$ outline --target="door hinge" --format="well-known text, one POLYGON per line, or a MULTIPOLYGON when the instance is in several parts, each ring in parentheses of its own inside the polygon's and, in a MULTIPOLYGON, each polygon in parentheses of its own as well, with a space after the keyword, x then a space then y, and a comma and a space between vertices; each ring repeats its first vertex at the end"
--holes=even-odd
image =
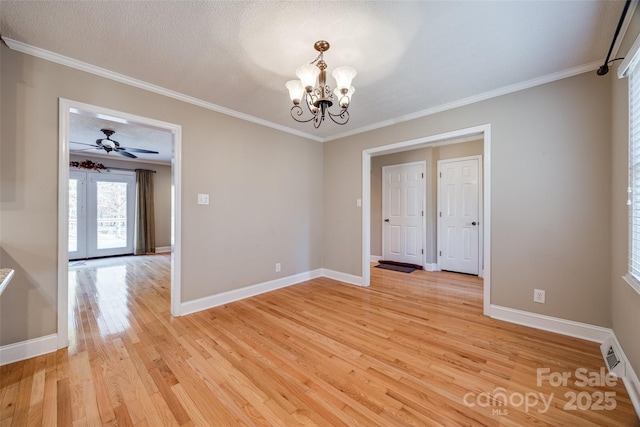
POLYGON ((424 211, 422 211, 422 216, 424 216, 424 211))
POLYGON ((439 215, 441 217, 442 217, 442 213, 440 210, 439 215))
POLYGON ((421 173, 422 178, 424 178, 424 173, 421 173))
POLYGON ((442 256, 442 251, 439 251, 439 256, 442 256))
POLYGON ((442 172, 440 172, 439 175, 440 178, 442 178, 442 172))
POLYGON ((421 254, 424 254, 424 249, 421 249, 421 254))

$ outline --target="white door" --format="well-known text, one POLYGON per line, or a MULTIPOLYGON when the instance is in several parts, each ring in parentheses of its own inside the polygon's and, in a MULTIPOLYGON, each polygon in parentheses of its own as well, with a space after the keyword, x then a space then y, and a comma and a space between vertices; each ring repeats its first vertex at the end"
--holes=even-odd
POLYGON ((69 198, 68 215, 69 219, 68 232, 68 251, 70 260, 77 259, 86 258, 86 184, 87 172, 70 171, 69 178, 69 198))
POLYGON ((135 195, 135 176, 130 173, 96 173, 71 171, 69 185, 69 259, 91 258, 116 255, 133 254, 135 195))
POLYGON ((383 167, 383 255, 384 260, 413 264, 424 266, 424 223, 425 173, 426 163, 422 162, 412 163, 383 167))
POLYGON ((438 249, 440 269, 444 270, 479 275, 480 215, 479 203, 480 187, 480 156, 470 158, 438 161, 438 178, 439 182, 438 193, 438 249))

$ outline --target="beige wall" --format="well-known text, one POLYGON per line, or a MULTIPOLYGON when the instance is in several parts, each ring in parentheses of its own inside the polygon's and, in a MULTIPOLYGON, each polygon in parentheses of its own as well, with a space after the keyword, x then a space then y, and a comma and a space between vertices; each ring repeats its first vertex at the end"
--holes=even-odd
MULTIPOLYGON (((611 271, 612 315, 613 329, 617 337, 632 365, 636 374, 640 375, 640 343, 638 330, 640 326, 640 295, 621 278, 628 272, 628 249, 629 239, 627 195, 628 179, 628 79, 618 79, 616 75, 617 67, 612 67, 610 72, 607 76, 612 86, 612 116, 613 120, 612 133, 612 180, 611 195, 612 217, 612 247, 611 254, 612 266, 611 271)), ((625 56, 633 43, 636 37, 640 32, 640 11, 636 10, 633 19, 623 43, 617 56, 625 56)))
POLYGON ((0 299, 0 346, 56 333, 57 283, 58 101, 60 97, 182 125, 182 302, 320 268, 322 253, 322 144, 254 124, 10 50, 2 45, 0 52, 1 60, 0 225, 0 264, 16 269, 16 275, 0 299), (210 193, 211 205, 205 206, 196 204, 198 193, 210 193), (275 274, 275 262, 282 263, 282 271, 275 274))
POLYGON ((87 155, 76 155, 70 154, 70 161, 77 161, 90 160, 97 163, 101 163, 110 168, 141 169, 148 169, 157 171, 153 174, 154 184, 154 203, 155 225, 155 235, 156 247, 166 247, 171 246, 171 166, 160 164, 153 164, 131 161, 127 161, 98 157, 94 157, 87 155))
POLYGON ((353 201, 362 196, 362 150, 489 123, 492 127, 491 165, 492 217, 492 304, 603 326, 611 326, 610 295, 610 218, 611 154, 610 146, 611 100, 610 83, 591 72, 459 108, 373 131, 324 143, 324 228, 324 268, 361 276, 361 212, 353 201), (533 302, 533 288, 546 289, 547 304, 533 302))
POLYGON ((423 148, 385 155, 372 157, 371 162, 371 198, 370 202, 371 212, 371 230, 370 234, 371 246, 371 255, 382 256, 382 167, 412 162, 425 161, 427 166, 425 187, 426 225, 426 240, 425 257, 427 263, 438 263, 435 255, 437 244, 437 223, 436 219, 437 201, 437 161, 442 160, 483 154, 483 141, 479 140, 434 147, 423 148))

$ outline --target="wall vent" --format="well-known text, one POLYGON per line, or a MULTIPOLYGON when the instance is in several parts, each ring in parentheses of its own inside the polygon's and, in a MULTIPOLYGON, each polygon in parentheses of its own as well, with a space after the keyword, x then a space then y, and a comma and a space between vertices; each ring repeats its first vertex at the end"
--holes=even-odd
POLYGON ((602 355, 606 363, 609 372, 616 374, 619 377, 625 377, 625 361, 620 357, 621 353, 617 346, 615 342, 608 337, 600 346, 602 355))

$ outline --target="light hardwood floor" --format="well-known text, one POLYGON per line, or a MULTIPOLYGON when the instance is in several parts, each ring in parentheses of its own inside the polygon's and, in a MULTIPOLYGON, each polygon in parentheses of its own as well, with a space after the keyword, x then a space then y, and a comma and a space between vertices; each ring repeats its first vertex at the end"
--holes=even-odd
POLYGON ((482 279, 463 275, 417 271, 406 274, 372 268, 372 285, 367 290, 322 278, 180 318, 172 318, 169 313, 169 256, 155 255, 90 261, 70 269, 70 348, 0 368, 0 426, 56 425, 61 426, 133 426, 191 425, 212 426, 319 426, 482 425, 627 426, 640 425, 621 380, 614 386, 581 386, 580 367, 596 379, 603 364, 597 344, 489 319, 482 315, 482 279), (548 369, 550 377, 570 372, 566 386, 554 386, 546 379, 538 386, 537 368, 548 369))

